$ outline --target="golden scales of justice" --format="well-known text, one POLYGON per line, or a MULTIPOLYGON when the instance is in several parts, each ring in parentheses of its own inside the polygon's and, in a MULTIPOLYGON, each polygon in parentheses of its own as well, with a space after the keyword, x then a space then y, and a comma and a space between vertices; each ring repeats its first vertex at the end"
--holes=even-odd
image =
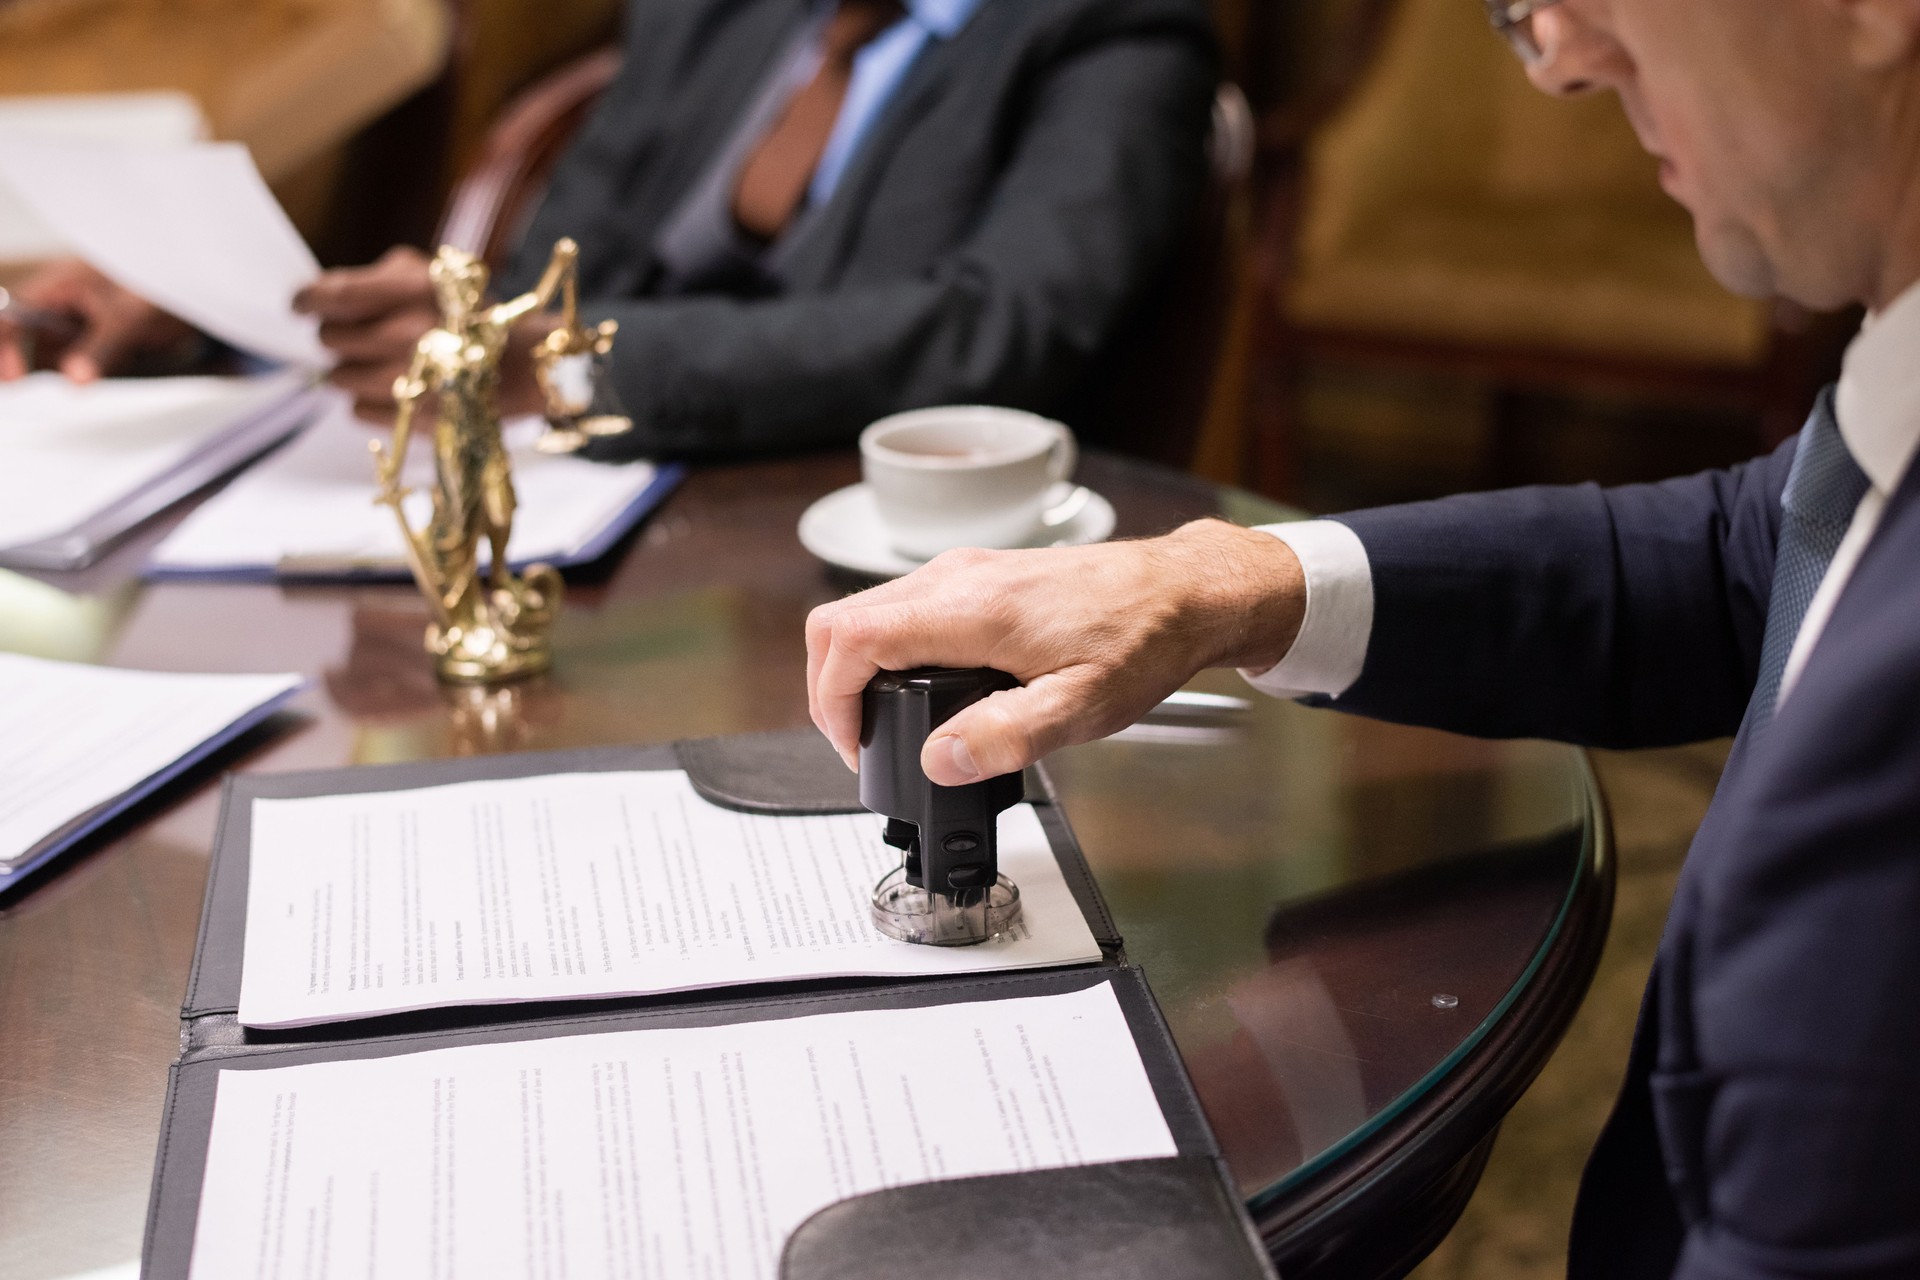
POLYGON ((442 680, 465 684, 493 684, 540 672, 552 664, 551 632, 564 589, 560 573, 548 564, 534 564, 515 574, 506 555, 517 503, 497 405, 500 364, 514 323, 561 300, 560 322, 533 350, 534 372, 544 401, 547 428, 536 444, 545 453, 577 451, 591 439, 630 431, 631 419, 618 412, 606 383, 606 361, 617 326, 610 320, 584 327, 577 316, 577 244, 563 237, 533 291, 495 305, 483 305, 490 273, 471 252, 443 245, 429 267, 441 323, 419 339, 409 371, 394 384, 398 410, 391 444, 373 441, 377 503, 391 508, 399 524, 408 564, 433 613, 424 642, 442 680), (417 410, 430 397, 433 418, 431 514, 423 528, 409 519, 401 473, 417 410))

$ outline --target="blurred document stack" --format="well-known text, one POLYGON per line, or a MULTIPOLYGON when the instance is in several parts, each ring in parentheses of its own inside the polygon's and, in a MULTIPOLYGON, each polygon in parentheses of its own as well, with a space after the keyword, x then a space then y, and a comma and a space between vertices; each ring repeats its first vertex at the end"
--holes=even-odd
POLYGON ((301 685, 294 675, 205 675, 135 671, 56 662, 0 653, 0 892, 67 849, 268 717, 301 685))
POLYGON ((316 396, 301 373, 285 373, 246 377, 194 377, 108 380, 78 387, 56 373, 40 373, 0 387, 0 566, 51 571, 83 567, 144 520, 247 462, 310 418, 316 396))
POLYGON ((48 372, 0 387, 0 565, 43 570, 82 568, 143 521, 243 465, 311 419, 320 402, 308 386, 326 357, 311 320, 293 315, 290 298, 318 270, 316 262, 264 185, 244 148, 231 144, 126 145, 39 137, 0 131, 0 191, 105 275, 250 357, 284 363, 284 371, 245 377, 118 378, 80 387, 48 372))

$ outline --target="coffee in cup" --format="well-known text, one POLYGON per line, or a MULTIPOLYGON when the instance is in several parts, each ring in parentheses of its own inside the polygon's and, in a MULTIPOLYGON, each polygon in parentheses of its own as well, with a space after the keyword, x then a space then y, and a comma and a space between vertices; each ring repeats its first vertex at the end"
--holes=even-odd
POLYGON ((957 547, 1008 548, 1027 542, 1040 528, 1043 510, 1072 473, 1078 455, 1073 435, 1064 424, 1023 411, 990 406, 944 406, 903 412, 880 420, 867 427, 860 437, 863 472, 895 551, 922 560, 957 547))

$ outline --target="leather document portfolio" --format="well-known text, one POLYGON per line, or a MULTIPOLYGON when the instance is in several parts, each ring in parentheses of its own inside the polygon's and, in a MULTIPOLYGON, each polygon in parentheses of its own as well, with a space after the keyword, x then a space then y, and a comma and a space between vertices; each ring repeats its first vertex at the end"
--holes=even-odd
MULTIPOLYGON (((812 731, 228 779, 155 1165, 141 1274, 149 1280, 253 1274, 569 1275, 819 1277, 1271 1277, 1144 974, 1130 963, 1044 772, 1029 771, 1025 796, 1093 946, 1082 959, 1017 969, 852 972, 602 996, 528 997, 266 1025, 243 1024, 253 846, 271 802, 589 775, 685 775, 700 803, 732 814, 874 824, 859 804, 855 778, 812 731), (471 1256, 479 1238, 501 1253, 471 1256)), ((525 946, 531 958, 553 937, 562 968, 571 937, 589 972, 610 971, 627 924, 605 925, 623 888, 601 873, 583 912, 519 849, 514 891, 543 895, 556 928, 525 946)), ((372 909, 345 891, 310 895, 353 956, 344 961, 276 911, 256 927, 298 937, 293 977, 303 990, 326 985, 330 964, 350 964, 355 983, 395 982, 367 939, 372 909)), ((765 909, 719 890, 712 872, 685 900, 687 937, 718 938, 765 909), (699 898, 738 908, 699 920, 699 898)), ((423 972, 425 941, 471 972, 493 946, 468 921, 456 949, 426 921, 411 935, 407 973, 423 972)), ((353 827, 350 885, 370 883, 360 826, 353 827)), ((400 898, 427 895, 411 844, 400 898)), ((791 874, 830 864, 833 851, 811 843, 791 874)), ((673 903, 633 915, 668 928, 673 903)), ((979 951, 886 942, 909 953, 979 951)))

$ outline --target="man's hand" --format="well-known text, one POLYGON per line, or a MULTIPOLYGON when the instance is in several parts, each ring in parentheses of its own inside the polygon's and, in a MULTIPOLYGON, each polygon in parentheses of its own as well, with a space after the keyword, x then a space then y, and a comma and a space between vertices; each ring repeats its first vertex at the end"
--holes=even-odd
MULTIPOLYGON (((415 248, 399 245, 370 266, 329 270, 294 296, 294 310, 320 319, 319 339, 337 356, 328 380, 353 396, 356 414, 369 421, 391 423, 395 410, 394 383, 408 372, 418 340, 441 322, 428 270, 430 258, 415 248)), ((531 349, 554 325, 551 317, 536 315, 524 318, 510 334, 502 362, 499 402, 503 413, 537 412, 542 402, 532 373, 531 349)))
POLYGON ((1203 519, 1158 539, 1049 550, 948 552, 913 574, 812 611, 806 629, 811 716, 849 765, 856 764, 863 688, 876 672, 926 666, 995 667, 1019 678, 1025 687, 992 695, 941 724, 922 751, 922 765, 930 781, 953 786, 1020 769, 1057 748, 1106 736, 1132 723, 1204 667, 1231 665, 1264 669, 1286 655, 1304 615, 1305 583, 1298 561, 1287 545, 1267 534, 1203 519))
POLYGON ((328 270, 294 296, 294 311, 315 316, 320 321, 319 338, 337 357, 328 379, 353 397, 356 414, 373 421, 390 421, 395 410, 394 383, 407 372, 418 340, 440 322, 425 254, 405 245, 390 250, 370 266, 328 270))
POLYGON ((181 351, 183 360, 199 347, 197 333, 191 326, 120 286, 80 259, 58 259, 45 265, 11 291, 18 302, 32 308, 72 316, 76 327, 55 344, 10 322, 0 313, 0 381, 18 379, 36 367, 56 367, 74 382, 87 383, 119 371, 137 357, 165 357, 170 351, 181 351))

